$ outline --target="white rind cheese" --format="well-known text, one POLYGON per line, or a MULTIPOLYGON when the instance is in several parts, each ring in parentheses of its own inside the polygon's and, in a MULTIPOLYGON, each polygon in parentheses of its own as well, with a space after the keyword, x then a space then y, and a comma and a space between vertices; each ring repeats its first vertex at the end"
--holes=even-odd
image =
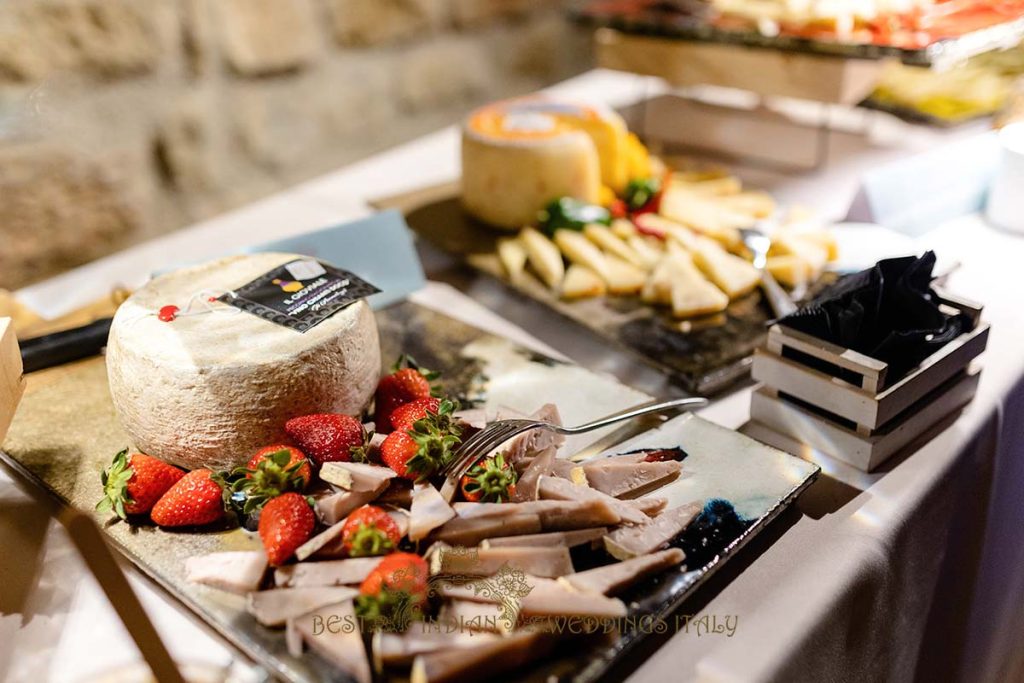
POLYGON ((358 415, 373 395, 381 368, 378 333, 373 313, 364 300, 354 303, 302 334, 222 303, 207 304, 205 295, 198 297, 190 310, 213 309, 201 315, 183 315, 167 323, 156 316, 162 306, 177 305, 184 313, 189 300, 205 289, 218 293, 241 286, 276 267, 300 257, 291 254, 271 253, 230 257, 160 276, 134 293, 116 312, 108 341, 107 363, 110 392, 121 424, 141 451, 186 468, 226 469, 245 463, 258 448, 284 440, 284 422, 293 417, 322 411, 358 415))

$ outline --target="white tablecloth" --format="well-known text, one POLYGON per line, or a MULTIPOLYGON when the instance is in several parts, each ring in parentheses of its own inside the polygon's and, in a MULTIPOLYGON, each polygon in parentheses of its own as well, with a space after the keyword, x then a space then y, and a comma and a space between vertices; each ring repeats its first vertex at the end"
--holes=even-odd
MULTIPOLYGON (((733 637, 681 632, 639 650, 630 681, 876 680, 905 679, 996 681, 1024 673, 1024 496, 1024 356, 1019 349, 1024 330, 1019 269, 1024 261, 1024 240, 990 229, 979 217, 964 217, 929 232, 920 242, 964 263, 949 282, 954 292, 986 303, 985 317, 993 327, 978 396, 957 420, 917 452, 866 476, 823 457, 825 477, 803 497, 803 516, 778 522, 771 540, 748 548, 684 610, 740 619, 733 637)), ((136 285, 169 260, 192 261, 230 249, 355 218, 370 212, 365 200, 455 178, 457 171, 457 134, 450 128, 230 214, 96 262, 18 293, 23 302, 52 316, 98 297, 116 283, 136 285)), ((19 615, 0 616, 0 673, 6 648, 17 655, 9 664, 20 680, 78 681, 111 666, 138 658, 111 610, 56 535, 47 543, 46 579, 62 588, 38 591, 32 600, 40 613, 23 626, 19 615)), ((533 305, 511 298, 500 286, 457 269, 433 251, 423 249, 429 274, 462 290, 435 283, 413 296, 417 301, 547 352, 556 351, 654 394, 668 390, 662 377, 533 305)), ((760 177, 782 200, 802 199, 838 216, 855 191, 857 174, 868 164, 906 152, 907 147, 866 147, 849 153, 819 177, 760 177)), ((133 572, 133 583, 163 637, 178 658, 226 664, 231 653, 133 572)), ((618 104, 657 87, 624 75, 595 71, 556 88, 565 95, 618 104)), ((702 413, 725 426, 740 428, 748 419, 749 387, 716 402, 702 413)), ((6 480, 0 479, 0 504, 23 499, 6 480)), ((916 135, 903 141, 915 149, 928 142, 916 135)))

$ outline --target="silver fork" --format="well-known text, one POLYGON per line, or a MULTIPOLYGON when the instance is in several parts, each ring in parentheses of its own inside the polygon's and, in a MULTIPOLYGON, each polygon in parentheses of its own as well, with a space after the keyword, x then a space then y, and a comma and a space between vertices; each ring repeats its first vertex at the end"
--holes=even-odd
POLYGON ((755 228, 740 228, 741 238, 746 247, 753 253, 753 266, 760 271, 762 290, 777 320, 795 311, 797 307, 791 298, 766 268, 767 254, 771 245, 771 240, 764 232, 755 228))
POLYGON ((531 419, 511 419, 492 422, 460 444, 452 461, 440 471, 447 476, 440 492, 445 499, 450 501, 456 490, 460 479, 473 464, 493 451, 502 444, 520 434, 535 429, 544 429, 567 436, 585 433, 623 421, 648 414, 680 408, 694 408, 706 405, 709 401, 704 398, 679 398, 670 400, 657 400, 621 411, 582 425, 568 427, 531 419))

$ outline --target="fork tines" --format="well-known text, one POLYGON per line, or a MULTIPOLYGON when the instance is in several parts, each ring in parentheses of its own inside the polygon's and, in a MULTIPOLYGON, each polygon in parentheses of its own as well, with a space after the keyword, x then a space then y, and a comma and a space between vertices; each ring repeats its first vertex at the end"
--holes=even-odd
POLYGON ((489 424, 461 444, 455 453, 455 457, 444 470, 445 474, 457 473, 468 464, 484 456, 499 446, 505 441, 520 433, 542 425, 526 420, 504 420, 489 424))

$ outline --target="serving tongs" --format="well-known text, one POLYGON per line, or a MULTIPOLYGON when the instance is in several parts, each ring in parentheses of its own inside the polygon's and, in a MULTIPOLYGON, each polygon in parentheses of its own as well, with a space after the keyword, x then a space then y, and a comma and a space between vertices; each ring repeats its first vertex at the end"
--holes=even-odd
POLYGON ((542 429, 566 436, 578 435, 641 416, 677 409, 692 409, 707 405, 708 399, 697 397, 657 400, 624 410, 578 426, 567 427, 535 419, 510 419, 491 422, 463 442, 457 449, 452 460, 441 471, 446 477, 440 493, 449 502, 454 496, 461 478, 476 462, 516 436, 535 429, 542 429))
POLYGON ((757 228, 739 228, 742 241, 752 255, 753 259, 752 265, 761 273, 761 288, 772 310, 776 320, 780 319, 796 311, 797 307, 793 300, 778 282, 767 268, 767 257, 771 244, 771 238, 763 231, 757 228))

